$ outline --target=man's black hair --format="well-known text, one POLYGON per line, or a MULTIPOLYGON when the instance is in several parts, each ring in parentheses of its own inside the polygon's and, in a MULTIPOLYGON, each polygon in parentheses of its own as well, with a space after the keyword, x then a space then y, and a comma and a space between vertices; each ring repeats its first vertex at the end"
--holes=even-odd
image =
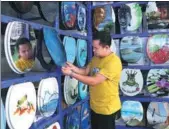
POLYGON ((94 32, 93 35, 93 40, 100 40, 100 46, 101 44, 104 48, 107 44, 110 48, 111 44, 111 36, 109 32, 105 31, 96 31, 98 32, 94 32))
POLYGON ((32 46, 29 40, 30 39, 24 38, 26 37, 23 37, 19 38, 16 42, 16 47, 18 51, 19 49, 19 45, 27 44, 31 46, 32 46))

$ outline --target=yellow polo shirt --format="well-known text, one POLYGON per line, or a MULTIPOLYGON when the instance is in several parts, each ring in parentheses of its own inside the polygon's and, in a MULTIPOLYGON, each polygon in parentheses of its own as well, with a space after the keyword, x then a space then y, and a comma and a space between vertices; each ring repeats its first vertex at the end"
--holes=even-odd
POLYGON ((27 60, 25 60, 21 58, 22 59, 17 60, 15 63, 16 67, 20 69, 19 70, 23 71, 24 73, 26 70, 30 70, 33 66, 35 61, 33 59, 27 60))
POLYGON ((89 62, 90 70, 90 74, 91 76, 95 76, 97 73, 101 74, 107 78, 105 81, 100 84, 92 86, 89 86, 90 98, 90 105, 92 110, 98 114, 109 115, 117 111, 121 108, 121 102, 119 96, 119 85, 118 85, 120 78, 121 74, 122 66, 121 62, 118 56, 113 53, 112 53, 108 56, 103 58, 93 57, 90 63, 89 62))

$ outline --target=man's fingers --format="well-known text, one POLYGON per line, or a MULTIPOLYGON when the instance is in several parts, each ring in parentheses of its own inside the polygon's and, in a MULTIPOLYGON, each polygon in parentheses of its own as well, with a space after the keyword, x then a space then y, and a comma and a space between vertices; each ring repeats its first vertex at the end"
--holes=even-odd
POLYGON ((65 63, 69 66, 71 66, 73 65, 69 62, 65 63))

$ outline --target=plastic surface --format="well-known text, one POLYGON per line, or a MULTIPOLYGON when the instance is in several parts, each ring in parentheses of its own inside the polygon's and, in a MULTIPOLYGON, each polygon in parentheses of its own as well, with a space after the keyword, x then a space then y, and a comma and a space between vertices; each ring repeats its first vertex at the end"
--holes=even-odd
POLYGON ((93 20, 95 29, 99 31, 104 31, 102 30, 108 31, 112 33, 115 33, 115 19, 116 21, 114 11, 111 5, 106 5, 102 7, 96 7, 98 8, 94 9, 94 13, 93 20))
POLYGON ((50 54, 56 65, 61 66, 65 65, 66 61, 66 53, 63 45, 57 33, 54 29, 46 28, 43 29, 43 30, 45 42, 47 48, 50 54))
POLYGON ((77 14, 76 3, 74 2, 69 1, 71 2, 64 1, 66 2, 61 2, 61 11, 62 21, 64 25, 67 29, 71 29, 75 28, 76 22, 76 18, 77 20, 76 16, 77 14))
POLYGON ((143 44, 140 38, 139 37, 135 37, 130 36, 122 38, 120 45, 120 53, 123 60, 128 63, 134 63, 138 62, 142 57, 143 59, 144 54, 143 56, 143 44))
POLYGON ((86 28, 86 17, 87 19, 86 13, 86 9, 84 5, 80 4, 78 4, 77 15, 77 27, 80 31, 84 31, 86 28))
POLYGON ((77 51, 76 40, 72 37, 65 36, 63 40, 63 44, 65 49, 67 61, 68 62, 74 63, 76 56, 77 51))
POLYGON ((137 101, 124 101, 122 105, 121 114, 122 119, 123 119, 126 124, 132 126, 136 126, 140 124, 143 118, 143 107, 141 103, 137 101))
POLYGON ((146 89, 150 95, 150 96, 157 97, 168 96, 169 94, 169 69, 151 69, 148 73, 146 83, 147 81, 147 83, 146 89))
POLYGON ((68 117, 67 115, 66 125, 66 129, 80 129, 80 114, 77 110, 73 110, 73 111, 68 117))
POLYGON ((145 16, 146 14, 147 20, 147 25, 148 29, 167 29, 169 24, 168 19, 169 21, 169 7, 168 3, 169 4, 167 0, 167 2, 165 1, 166 2, 162 1, 155 1, 157 2, 150 1, 152 2, 148 2, 146 9, 145 16))
POLYGON ((76 79, 72 78, 69 76, 65 76, 64 83, 64 96, 65 100, 68 105, 73 104, 76 102, 78 95, 78 81, 76 79))
POLYGON ((77 42, 77 54, 76 58, 77 64, 80 68, 81 67, 85 66, 87 58, 87 41, 86 40, 78 39, 77 42))
POLYGON ((7 120, 9 127, 19 129, 28 129, 32 124, 34 120, 36 111, 36 94, 35 89, 33 83, 29 82, 26 82, 28 83, 24 83, 15 85, 14 84, 11 90, 8 94, 9 94, 6 101, 7 104, 6 105, 7 118, 9 120, 7 120))
POLYGON ((79 129, 87 129, 90 124, 90 115, 89 104, 90 103, 86 102, 82 104, 81 109, 81 128, 79 129))
POLYGON ((22 22, 16 21, 9 23, 8 25, 5 34, 5 40, 4 44, 5 50, 7 52, 5 52, 7 59, 8 62, 10 66, 13 71, 19 74, 22 74, 27 72, 31 70, 34 65, 35 57, 36 50, 35 52, 36 44, 36 39, 34 31, 28 24, 22 22), (21 44, 19 45, 19 49, 17 49, 17 44, 16 44, 18 39, 20 38, 23 37, 29 39, 30 43, 25 44, 21 44), (16 65, 16 64, 20 64, 21 65, 16 65), (16 63, 19 62, 21 63, 16 63), (23 61, 20 61, 21 60, 23 61))
POLYGON ((125 31, 133 31, 137 30, 140 26, 142 22, 142 11, 140 6, 138 5, 140 4, 134 3, 129 3, 131 4, 126 4, 122 5, 118 11, 118 18, 120 25, 121 29, 125 31))
POLYGON ((79 82, 78 84, 78 88, 79 98, 81 99, 85 99, 88 94, 88 86, 87 85, 82 83, 83 82, 79 82))
MULTIPOLYGON (((162 125, 166 125, 166 126, 168 125, 164 122, 167 122, 169 116, 168 114, 169 108, 169 104, 166 102, 151 102, 148 107, 146 116, 149 124, 152 125, 157 125, 155 126, 159 125, 158 126, 162 125)), ((163 128, 158 128, 161 129, 163 128)), ((163 129, 165 129, 164 127, 163 129)))
POLYGON ((59 92, 58 82, 57 82, 56 78, 52 77, 50 78, 49 78, 41 80, 38 90, 38 109, 43 116, 48 117, 54 114, 58 106, 59 92))
POLYGON ((142 91, 143 85, 143 77, 141 71, 138 69, 123 69, 122 72, 120 82, 120 88, 123 93, 128 96, 134 96, 138 94, 142 91))
POLYGON ((147 42, 147 54, 150 60, 155 64, 162 64, 168 61, 169 59, 169 35, 167 34, 157 34, 159 35, 154 35, 150 37, 149 38, 147 42))

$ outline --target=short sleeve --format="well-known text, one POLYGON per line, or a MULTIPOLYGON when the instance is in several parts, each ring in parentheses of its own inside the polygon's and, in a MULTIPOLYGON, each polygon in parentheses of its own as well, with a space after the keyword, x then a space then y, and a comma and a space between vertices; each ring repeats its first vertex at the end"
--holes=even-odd
POLYGON ((121 62, 119 61, 115 61, 117 62, 109 62, 105 64, 103 68, 100 69, 99 74, 103 75, 104 76, 108 79, 112 81, 114 78, 119 78, 121 73, 122 67, 121 62))

